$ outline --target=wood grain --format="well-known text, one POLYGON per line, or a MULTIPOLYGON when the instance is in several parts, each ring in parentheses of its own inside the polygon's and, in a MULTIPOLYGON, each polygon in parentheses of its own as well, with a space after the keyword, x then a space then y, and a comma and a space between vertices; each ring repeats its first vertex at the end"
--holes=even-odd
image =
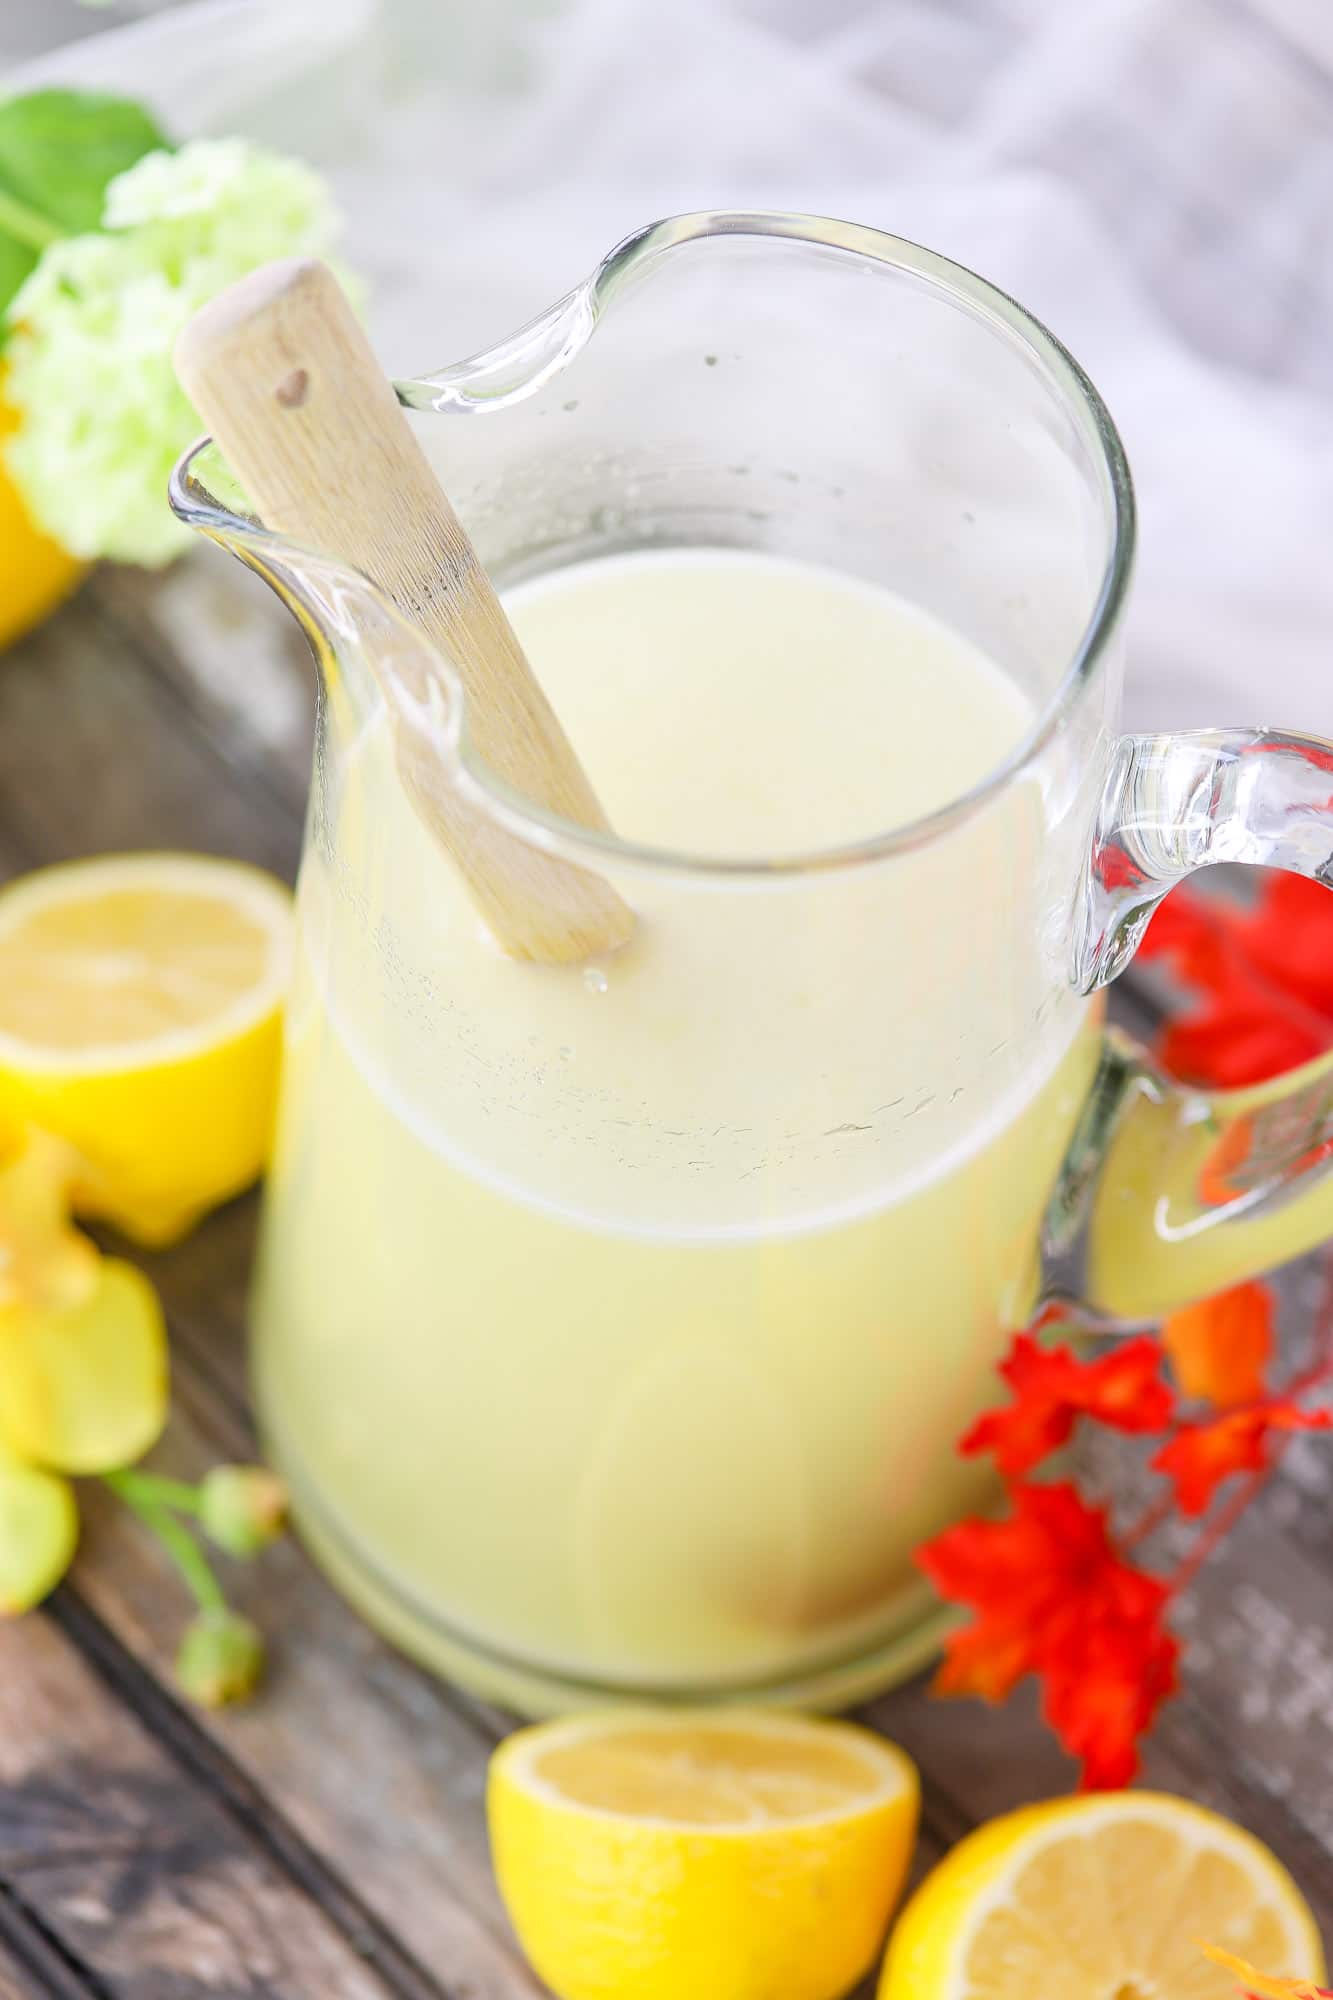
POLYGON ((97 2000, 98 1989, 87 1970, 76 1963, 54 1940, 4 1883, 0 1883, 0 2000, 31 2000, 34 1995, 46 1995, 48 2000, 97 2000))
POLYGON ((337 1994, 341 2000, 382 2000, 393 1991, 362 1964, 320 1909, 251 1843, 216 1796, 189 1780, 115 1697, 109 1694, 49 1618, 0 1626, 0 1877, 74 1966, 95 1966, 98 1989, 135 2000, 199 2000, 222 1993, 243 2000, 299 1992, 337 1994))
POLYGON ((285 259, 253 271, 210 300, 183 330, 175 346, 175 370, 266 525, 370 578, 424 644, 416 644, 379 614, 368 593, 353 606, 359 651, 377 677, 394 721, 398 768, 418 814, 453 856, 483 919, 513 957, 561 964, 616 950, 632 935, 633 917, 610 884, 507 833, 462 787, 452 737, 463 728, 482 763, 516 792, 580 826, 605 830, 607 821, 464 530, 442 490, 333 271, 317 260, 285 259), (457 689, 440 671, 441 656, 457 674, 457 689))

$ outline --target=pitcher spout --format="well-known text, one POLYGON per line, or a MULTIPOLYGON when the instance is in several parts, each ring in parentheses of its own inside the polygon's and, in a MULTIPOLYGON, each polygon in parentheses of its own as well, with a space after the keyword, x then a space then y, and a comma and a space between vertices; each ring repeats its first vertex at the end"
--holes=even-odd
MULTIPOLYGON (((449 670, 426 642, 405 623, 364 575, 329 555, 303 546, 269 528, 250 510, 247 499, 214 441, 204 437, 186 452, 173 470, 168 489, 169 502, 178 520, 219 546, 262 578, 297 619, 310 641, 326 694, 335 676, 352 671, 353 691, 367 700, 374 700, 373 679, 360 686, 355 669, 369 633, 384 637, 402 657, 405 669, 415 658, 418 679, 429 665, 449 670)), ((451 726, 456 737, 460 719, 454 716, 451 726)))

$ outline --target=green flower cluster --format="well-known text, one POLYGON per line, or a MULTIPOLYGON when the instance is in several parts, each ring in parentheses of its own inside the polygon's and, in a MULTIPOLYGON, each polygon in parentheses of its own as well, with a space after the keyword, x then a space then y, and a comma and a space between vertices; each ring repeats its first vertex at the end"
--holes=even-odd
POLYGON ((256 1555, 285 1531, 287 1499, 284 1484, 267 1468, 257 1465, 222 1465, 213 1468, 197 1486, 134 1469, 108 1473, 103 1480, 156 1535, 195 1599, 196 1611, 183 1636, 176 1657, 176 1675, 185 1692, 204 1706, 217 1707, 247 1699, 261 1681, 266 1661, 263 1635, 252 1621, 230 1608, 207 1558, 186 1523, 195 1525, 217 1546, 240 1560, 256 1555))
POLYGON ((338 216, 324 182, 305 165, 237 139, 220 139, 149 152, 106 184, 100 229, 49 241, 8 306, 4 394, 21 419, 3 447, 8 468, 35 520, 75 555, 154 565, 170 560, 190 538, 166 506, 166 485, 173 462, 201 426, 172 372, 174 337, 200 305, 237 278, 275 256, 327 254, 338 234, 338 216))

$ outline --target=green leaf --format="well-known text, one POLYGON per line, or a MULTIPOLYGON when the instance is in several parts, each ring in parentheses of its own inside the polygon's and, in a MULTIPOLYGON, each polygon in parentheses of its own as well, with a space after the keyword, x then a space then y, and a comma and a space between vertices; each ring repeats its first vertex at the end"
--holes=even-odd
POLYGON ((169 145, 167 139, 149 113, 134 101, 105 95, 50 88, 0 103, 0 183, 10 194, 58 226, 58 234, 81 233, 99 227, 106 184, 148 152, 169 145))
MULTIPOLYGON (((0 315, 36 264, 38 251, 11 237, 0 226, 0 315)), ((0 320, 0 344, 2 344, 7 330, 0 320)))
POLYGON ((96 230, 101 222, 106 184, 149 152, 170 144, 148 112, 130 99, 49 88, 0 103, 0 314, 5 309, 46 245, 62 237, 96 230))

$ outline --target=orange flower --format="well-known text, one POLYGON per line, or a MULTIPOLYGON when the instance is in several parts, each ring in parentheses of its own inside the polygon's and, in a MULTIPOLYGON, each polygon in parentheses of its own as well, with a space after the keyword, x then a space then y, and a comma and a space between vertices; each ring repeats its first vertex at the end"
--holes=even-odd
POLYGON ((1265 1371, 1273 1349, 1273 1301, 1267 1286, 1252 1280, 1171 1315, 1163 1324, 1162 1338, 1180 1389, 1189 1398, 1209 1401, 1224 1409, 1257 1402, 1265 1393, 1265 1371))
POLYGON ((1225 1127, 1216 1143, 1202 1161, 1198 1176, 1198 1194, 1200 1201, 1209 1207, 1224 1207, 1248 1191, 1244 1170, 1250 1166, 1254 1142, 1254 1120, 1250 1114, 1242 1114, 1225 1127))
POLYGON ((1202 1942, 1200 1947, 1208 1958, 1235 1976, 1252 2000, 1333 2000, 1329 1990, 1310 1982, 1297 1979, 1274 1978, 1261 1974, 1245 1961, 1218 1947, 1202 1942))

